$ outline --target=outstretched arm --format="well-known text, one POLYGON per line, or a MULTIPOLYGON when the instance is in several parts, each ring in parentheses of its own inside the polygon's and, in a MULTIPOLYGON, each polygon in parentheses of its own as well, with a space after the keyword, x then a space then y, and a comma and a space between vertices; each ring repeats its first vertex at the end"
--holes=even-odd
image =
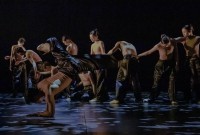
POLYGON ((183 43, 186 39, 186 37, 176 37, 178 38, 174 38, 174 41, 177 43, 183 43))
POLYGON ((138 55, 138 58, 149 55, 158 50, 158 47, 159 43, 157 44, 152 48, 149 50, 142 53, 138 55))
POLYGON ((115 44, 115 45, 107 54, 111 55, 112 54, 120 48, 121 41, 120 41, 115 44))

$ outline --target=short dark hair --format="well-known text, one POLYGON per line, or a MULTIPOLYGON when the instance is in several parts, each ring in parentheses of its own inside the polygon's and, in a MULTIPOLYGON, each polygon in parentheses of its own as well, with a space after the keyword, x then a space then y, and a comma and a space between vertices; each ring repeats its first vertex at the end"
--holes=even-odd
POLYGON ((90 34, 95 36, 99 36, 99 32, 97 28, 95 29, 91 31, 90 30, 90 34))
POLYGON ((18 42, 23 43, 27 42, 26 41, 25 38, 22 37, 18 39, 18 42))
POLYGON ((194 30, 193 26, 190 24, 189 25, 185 25, 183 28, 190 32, 193 32, 194 30))
POLYGON ((164 44, 168 44, 170 42, 170 38, 165 34, 162 34, 161 37, 161 42, 164 44))
POLYGON ((66 39, 70 39, 72 38, 68 35, 63 35, 62 38, 62 42, 64 40, 65 42, 66 39))

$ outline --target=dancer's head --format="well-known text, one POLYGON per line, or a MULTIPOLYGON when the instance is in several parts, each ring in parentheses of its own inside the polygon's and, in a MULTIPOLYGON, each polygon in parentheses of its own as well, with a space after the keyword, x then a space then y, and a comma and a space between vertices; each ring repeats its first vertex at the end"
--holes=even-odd
POLYGON ((40 44, 37 48, 37 50, 46 53, 44 54, 51 52, 56 43, 58 42, 56 38, 54 37, 50 37, 52 38, 48 38, 45 43, 40 44))
POLYGON ((91 31, 89 35, 91 41, 94 42, 98 40, 99 40, 99 34, 98 29, 95 29, 91 31))
POLYGON ((161 37, 161 43, 166 44, 168 44, 170 42, 170 38, 165 34, 162 34, 161 37))
POLYGON ((184 37, 187 37, 193 35, 193 33, 194 29, 192 25, 185 25, 182 29, 182 33, 184 37))
POLYGON ((63 44, 67 46, 68 45, 72 42, 70 36, 66 35, 64 35, 63 34, 62 39, 63 44))
POLYGON ((25 38, 22 37, 18 39, 18 45, 24 45, 26 41, 25 38))

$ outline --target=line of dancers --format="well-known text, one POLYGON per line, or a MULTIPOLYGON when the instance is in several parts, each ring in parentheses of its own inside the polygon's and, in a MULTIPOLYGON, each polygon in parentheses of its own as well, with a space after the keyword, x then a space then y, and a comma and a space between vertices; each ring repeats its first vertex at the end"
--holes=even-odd
POLYGON ((115 98, 110 101, 111 104, 116 104, 123 103, 129 88, 133 90, 135 102, 139 103, 146 102, 153 103, 158 97, 160 93, 161 81, 164 78, 168 77, 168 92, 170 101, 172 105, 177 105, 176 86, 176 82, 177 72, 181 69, 185 72, 181 73, 186 77, 184 84, 188 84, 184 92, 186 101, 189 101, 193 99, 198 103, 200 100, 200 64, 199 51, 200 37, 193 34, 194 29, 193 29, 192 25, 185 25, 182 29, 183 36, 175 38, 170 37, 165 34, 161 34, 160 41, 149 50, 142 53, 138 54, 135 46, 127 41, 120 41, 116 42, 113 48, 106 53, 103 41, 99 39, 99 33, 97 29, 91 31, 89 37, 92 42, 90 54, 92 55, 88 57, 84 56, 80 57, 78 54, 78 46, 69 36, 65 35, 62 38, 62 43, 58 41, 56 37, 51 37, 37 47, 37 50, 44 53, 43 55, 51 53, 55 60, 56 65, 52 66, 49 62, 43 61, 41 57, 37 53, 32 50, 26 50, 24 46, 25 40, 24 38, 20 38, 17 45, 13 45, 11 48, 11 52, 10 56, 6 56, 5 59, 9 60, 10 64, 9 68, 13 75, 13 96, 16 96, 16 87, 17 81, 20 85, 20 88, 24 88, 26 97, 28 98, 29 84, 33 85, 35 90, 34 92, 35 96, 33 96, 35 101, 39 101, 43 95, 47 104, 45 111, 31 114, 28 116, 54 117, 55 111, 55 96, 59 93, 67 89, 69 90, 72 85, 77 87, 82 85, 84 87, 80 90, 74 90, 70 95, 71 99, 93 102, 103 102, 109 100, 108 90, 106 88, 108 82, 106 74, 108 69, 113 67, 113 65, 119 66, 118 67, 115 89, 116 94, 115 98), (141 88, 139 80, 139 59, 143 57, 158 51, 159 57, 154 69, 153 82, 152 88, 147 99, 143 100, 141 93, 141 88), (180 61, 179 57, 178 46, 181 42, 185 50, 185 60, 180 68, 180 61), (119 50, 120 50, 123 57, 121 60, 117 60, 110 56, 119 50), (27 72, 26 66, 26 62, 32 63, 31 64, 32 69, 27 72))

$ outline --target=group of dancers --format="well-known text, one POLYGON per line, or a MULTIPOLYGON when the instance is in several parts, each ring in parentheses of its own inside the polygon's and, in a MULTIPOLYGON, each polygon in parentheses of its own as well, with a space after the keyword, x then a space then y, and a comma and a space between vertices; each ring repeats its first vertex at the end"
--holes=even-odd
MULTIPOLYGON (((200 64, 199 51, 200 37, 193 34, 193 27, 190 25, 185 25, 182 29, 183 36, 175 38, 170 37, 165 34, 161 34, 160 41, 149 50, 142 53, 138 54, 135 46, 127 41, 120 41, 116 42, 113 48, 106 53, 104 46, 104 42, 99 39, 99 33, 97 29, 90 31, 89 38, 93 43, 91 46, 90 56, 84 56, 80 57, 78 54, 78 47, 74 41, 68 36, 64 35, 61 43, 56 37, 51 37, 37 47, 37 51, 43 52, 43 55, 50 53, 55 59, 56 65, 52 66, 49 62, 44 62, 40 56, 33 50, 26 50, 24 46, 25 40, 24 38, 20 38, 17 45, 13 45, 11 49, 11 55, 4 58, 10 61, 10 66, 9 68, 13 75, 13 90, 17 81, 20 80, 23 87, 26 92, 29 86, 26 80, 30 79, 36 90, 35 93, 37 95, 35 100, 39 100, 43 95, 47 104, 45 111, 28 115, 30 116, 53 117, 55 113, 55 96, 67 88, 74 84, 77 86, 83 85, 83 89, 75 92, 70 96, 80 100, 85 100, 91 102, 103 102, 109 100, 108 90, 106 89, 107 81, 107 76, 106 75, 107 69, 112 68, 112 64, 118 66, 118 71, 116 81, 115 90, 116 94, 114 99, 109 102, 112 104, 124 103, 127 91, 129 88, 133 89, 135 100, 135 102, 141 103, 145 101, 151 103, 157 99, 160 93, 160 88, 162 77, 168 77, 169 80, 168 85, 168 92, 171 105, 177 105, 176 90, 175 83, 176 85, 176 75, 180 68, 180 62, 178 48, 179 43, 181 43, 185 50, 185 60, 182 69, 184 69, 183 76, 186 76, 187 80, 188 88, 185 92, 185 100, 191 100, 194 92, 195 94, 195 101, 200 103, 200 64), (155 66, 153 79, 154 77, 153 85, 147 100, 143 100, 141 93, 141 88, 139 80, 139 58, 152 54, 157 51, 159 54, 159 58, 155 66), (120 49, 123 58, 119 60, 114 59, 111 55, 120 49), (28 73, 26 70, 26 62, 31 63, 32 68, 28 73), (79 84, 75 82, 79 80, 79 84), (109 58, 109 61, 104 60, 109 58)), ((17 94, 14 91, 14 96, 17 94)))

